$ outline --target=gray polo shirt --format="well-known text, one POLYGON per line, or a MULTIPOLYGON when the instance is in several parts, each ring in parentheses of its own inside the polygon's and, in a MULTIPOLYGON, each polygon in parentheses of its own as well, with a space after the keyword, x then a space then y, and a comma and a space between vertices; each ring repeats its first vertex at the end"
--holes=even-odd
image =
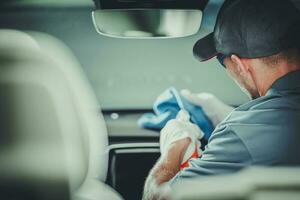
POLYGON ((190 161, 190 167, 178 173, 170 182, 172 184, 182 179, 210 175, 215 175, 235 172, 248 166, 257 165, 291 165, 300 164, 300 71, 296 71, 288 74, 276 81, 268 91, 266 95, 251 101, 237 108, 222 122, 215 129, 203 153, 201 158, 190 161))

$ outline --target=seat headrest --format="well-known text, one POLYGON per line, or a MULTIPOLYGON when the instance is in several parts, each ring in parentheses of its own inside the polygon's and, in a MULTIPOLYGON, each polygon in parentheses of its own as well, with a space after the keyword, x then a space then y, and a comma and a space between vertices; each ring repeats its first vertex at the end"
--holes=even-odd
POLYGON ((28 50, 28 49, 32 50, 36 50, 40 49, 40 48, 36 40, 29 35, 24 32, 19 31, 15 30, 6 29, 2 29, 1 31, 0 29, 0 49, 24 49, 28 50))
POLYGON ((106 127, 100 106, 94 92, 91 87, 88 80, 85 75, 85 73, 77 60, 67 46, 57 39, 47 34, 36 32, 26 32, 36 40, 40 48, 50 57, 60 63, 56 67, 64 74, 69 83, 69 87, 72 94, 75 106, 80 123, 81 128, 83 133, 85 141, 86 152, 88 152, 89 161, 88 168, 88 177, 100 180, 105 182, 108 165, 108 137, 106 127))
POLYGON ((30 35, 19 31, 11 30, 0 30, 0 126, 1 130, 0 147, 0 184, 5 184, 17 182, 21 184, 30 191, 35 190, 39 187, 39 190, 46 190, 49 186, 49 192, 41 194, 49 194, 50 191, 54 194, 56 190, 51 190, 59 184, 60 187, 55 189, 67 187, 71 191, 79 188, 85 178, 87 173, 88 161, 84 147, 80 124, 75 106, 73 102, 74 98, 70 89, 71 82, 61 70, 61 63, 52 58, 43 51, 37 41, 30 35))

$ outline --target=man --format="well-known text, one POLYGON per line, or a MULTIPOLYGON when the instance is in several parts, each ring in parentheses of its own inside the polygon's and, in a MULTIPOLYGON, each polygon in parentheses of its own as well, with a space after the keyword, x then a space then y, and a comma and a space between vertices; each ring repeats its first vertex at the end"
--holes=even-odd
MULTIPOLYGON (((163 138, 180 138, 162 143, 165 150, 151 171, 146 181, 144 195, 144 199, 157 199, 160 195, 160 186, 164 185, 171 186, 175 183, 184 179, 211 175, 215 175, 235 172, 249 166, 258 165, 268 166, 275 165, 295 165, 300 163, 300 115, 300 28, 300 19, 298 11, 289 0, 230 0, 225 2, 219 13, 215 27, 214 32, 197 42, 194 47, 194 53, 201 62, 217 56, 219 61, 234 80, 253 100, 233 110, 215 129, 205 149, 197 159, 190 159, 188 167, 182 170, 180 168, 187 149, 192 143, 196 144, 200 130, 187 120, 183 120, 182 115, 187 115, 184 111, 180 113, 180 117, 169 122, 161 132, 163 138), (186 137, 182 138, 175 136, 182 132, 186 137)), ((183 95, 193 102, 204 106, 216 100, 212 95, 197 95, 188 93, 183 95)), ((204 110, 210 118, 218 116, 217 112, 213 111, 214 107, 209 108, 205 106, 204 110)))

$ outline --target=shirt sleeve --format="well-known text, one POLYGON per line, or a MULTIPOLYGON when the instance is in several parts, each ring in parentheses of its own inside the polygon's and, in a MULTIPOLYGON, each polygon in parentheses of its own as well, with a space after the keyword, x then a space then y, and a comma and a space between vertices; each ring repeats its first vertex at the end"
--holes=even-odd
POLYGON ((232 173, 237 171, 251 164, 252 160, 251 156, 248 150, 242 141, 234 132, 231 128, 227 126, 225 127, 216 129, 212 135, 205 149, 202 153, 201 157, 197 159, 193 159, 189 162, 190 166, 181 171, 172 179, 168 182, 171 186, 175 183, 182 180, 189 178, 196 178, 200 176, 215 175, 221 174, 232 173))

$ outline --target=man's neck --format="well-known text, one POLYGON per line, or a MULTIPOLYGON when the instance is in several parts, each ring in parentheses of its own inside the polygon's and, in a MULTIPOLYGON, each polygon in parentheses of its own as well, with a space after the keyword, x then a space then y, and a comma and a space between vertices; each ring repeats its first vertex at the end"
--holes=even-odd
POLYGON ((260 74, 264 75, 259 78, 260 82, 257 83, 258 89, 260 96, 265 96, 267 92, 277 80, 281 78, 291 72, 300 70, 300 65, 291 65, 293 64, 288 65, 288 63, 280 63, 282 64, 274 69, 265 70, 265 71, 260 74))

